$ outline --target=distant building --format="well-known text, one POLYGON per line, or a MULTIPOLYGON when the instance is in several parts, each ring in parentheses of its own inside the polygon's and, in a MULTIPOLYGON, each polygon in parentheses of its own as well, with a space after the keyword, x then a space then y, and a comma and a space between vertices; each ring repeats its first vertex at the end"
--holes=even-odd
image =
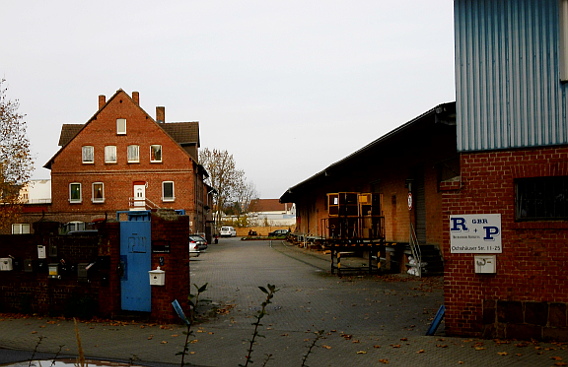
POLYGON ((248 222, 250 226, 291 226, 295 225, 296 217, 295 204, 291 203, 280 203, 278 199, 252 199, 248 209, 248 222))
POLYGON ((46 204, 51 203, 51 179, 32 179, 22 188, 20 192, 20 196, 22 203, 29 204, 46 204))

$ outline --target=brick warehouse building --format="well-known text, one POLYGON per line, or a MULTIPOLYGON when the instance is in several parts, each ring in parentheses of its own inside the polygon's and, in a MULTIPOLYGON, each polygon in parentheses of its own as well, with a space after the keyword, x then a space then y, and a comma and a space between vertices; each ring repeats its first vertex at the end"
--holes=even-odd
POLYGON ((384 218, 384 233, 387 246, 381 249, 382 255, 390 258, 386 268, 394 272, 406 272, 409 268, 408 256, 413 254, 409 247, 411 231, 425 256, 428 251, 435 257, 429 261, 431 268, 426 271, 438 272, 442 237, 442 194, 439 188, 441 183, 459 174, 459 163, 455 140, 455 103, 440 104, 312 176, 290 188, 280 198, 280 202, 292 202, 296 204, 296 235, 307 237, 308 241, 318 241, 327 236, 328 228, 326 220, 329 216, 328 193, 349 192, 375 193, 382 196, 381 212, 384 218), (409 211, 408 194, 413 196, 413 205, 409 211))
POLYGON ((207 172, 198 163, 199 133, 199 122, 186 122, 166 123, 164 107, 156 107, 156 120, 149 116, 139 105, 139 92, 133 92, 131 96, 119 89, 107 102, 105 96, 99 96, 99 109, 86 124, 65 124, 62 128, 59 143, 61 148, 44 166, 51 170, 52 202, 50 209, 50 219, 66 222, 90 222, 114 215, 116 211, 161 209, 182 210, 190 217, 190 232, 206 232, 206 216, 209 202, 207 192, 209 188, 202 182, 207 172))
POLYGON ((568 262, 568 127, 567 119, 568 65, 568 2, 555 0, 479 1, 455 0, 457 145, 460 156, 461 180, 445 183, 443 189, 444 226, 446 330, 447 334, 507 338, 524 338, 568 340, 568 280, 565 267, 568 262), (481 219, 483 236, 475 236, 474 229, 481 219), (464 245, 460 239, 472 235, 464 245))

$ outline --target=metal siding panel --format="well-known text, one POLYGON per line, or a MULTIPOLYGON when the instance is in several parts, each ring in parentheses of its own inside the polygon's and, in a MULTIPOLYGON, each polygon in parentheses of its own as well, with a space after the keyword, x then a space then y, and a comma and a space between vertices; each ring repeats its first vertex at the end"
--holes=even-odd
POLYGON ((556 0, 533 1, 529 0, 508 1, 504 0, 455 0, 456 75, 457 145, 459 151, 488 150, 564 144, 568 144, 568 134, 566 124, 566 85, 559 82, 558 48, 558 4, 556 0))

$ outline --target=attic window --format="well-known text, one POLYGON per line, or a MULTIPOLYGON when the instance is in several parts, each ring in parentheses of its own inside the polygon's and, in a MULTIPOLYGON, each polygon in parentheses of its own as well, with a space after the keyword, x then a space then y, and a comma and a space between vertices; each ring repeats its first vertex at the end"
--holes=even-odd
POLYGON ((125 135, 126 133, 126 119, 122 118, 120 118, 116 120, 117 130, 117 134, 121 135, 125 135))
POLYGON ((87 164, 93 164, 94 162, 94 147, 92 146, 83 146, 82 149, 82 163, 87 164))
POLYGON ((153 163, 162 162, 162 146, 160 145, 151 145, 150 148, 150 161, 153 163))

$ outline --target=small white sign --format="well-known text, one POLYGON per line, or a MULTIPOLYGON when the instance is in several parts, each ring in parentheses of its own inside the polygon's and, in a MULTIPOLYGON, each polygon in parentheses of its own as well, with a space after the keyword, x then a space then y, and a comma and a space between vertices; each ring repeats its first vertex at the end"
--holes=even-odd
POLYGON ((501 230, 501 214, 469 214, 467 215, 454 215, 450 216, 450 243, 451 253, 502 253, 501 230))

